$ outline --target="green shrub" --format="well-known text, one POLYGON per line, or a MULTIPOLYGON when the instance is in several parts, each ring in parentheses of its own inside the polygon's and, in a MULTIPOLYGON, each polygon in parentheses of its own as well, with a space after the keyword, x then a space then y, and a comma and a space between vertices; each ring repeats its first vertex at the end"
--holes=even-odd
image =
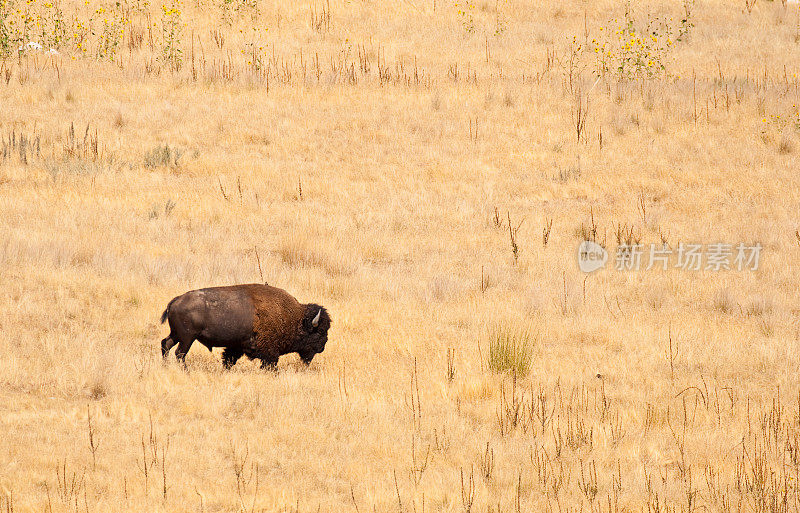
POLYGON ((529 331, 512 329, 506 326, 500 326, 490 335, 488 361, 489 368, 494 372, 511 372, 520 377, 526 376, 530 368, 534 343, 531 339, 529 331))
POLYGON ((168 144, 161 146, 157 146, 145 154, 144 163, 147 168, 168 167, 177 168, 179 158, 183 155, 183 151, 174 148, 170 148, 168 144))

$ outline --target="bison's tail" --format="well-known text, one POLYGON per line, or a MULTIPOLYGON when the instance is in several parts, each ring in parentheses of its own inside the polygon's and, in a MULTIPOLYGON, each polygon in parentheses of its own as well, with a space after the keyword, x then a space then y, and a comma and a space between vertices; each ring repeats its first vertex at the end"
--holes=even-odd
POLYGON ((171 300, 162 314, 160 321, 162 324, 165 323, 169 315, 171 304, 178 298, 176 297, 171 300))

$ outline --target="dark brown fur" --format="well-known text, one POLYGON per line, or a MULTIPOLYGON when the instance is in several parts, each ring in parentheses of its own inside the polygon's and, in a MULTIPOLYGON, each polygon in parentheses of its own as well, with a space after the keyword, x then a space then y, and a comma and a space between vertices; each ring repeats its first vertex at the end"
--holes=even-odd
POLYGON ((162 354, 165 358, 171 348, 177 344, 176 359, 185 363, 185 356, 193 342, 197 340, 210 350, 214 347, 224 347, 223 362, 228 369, 242 356, 260 359, 263 367, 275 367, 280 355, 297 352, 306 364, 310 363, 314 355, 324 350, 331 321, 325 309, 317 304, 302 304, 284 290, 264 284, 241 285, 193 290, 171 300, 161 318, 161 322, 169 321, 171 331, 169 336, 162 340, 162 354))

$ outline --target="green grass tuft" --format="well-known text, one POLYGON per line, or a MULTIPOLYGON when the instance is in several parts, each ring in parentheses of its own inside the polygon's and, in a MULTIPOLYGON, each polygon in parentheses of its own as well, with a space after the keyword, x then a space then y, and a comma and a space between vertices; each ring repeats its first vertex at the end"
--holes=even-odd
POLYGON ((534 344, 528 330, 522 330, 512 329, 506 326, 500 326, 490 335, 488 361, 489 367, 494 373, 511 372, 520 377, 526 376, 530 369, 534 344))

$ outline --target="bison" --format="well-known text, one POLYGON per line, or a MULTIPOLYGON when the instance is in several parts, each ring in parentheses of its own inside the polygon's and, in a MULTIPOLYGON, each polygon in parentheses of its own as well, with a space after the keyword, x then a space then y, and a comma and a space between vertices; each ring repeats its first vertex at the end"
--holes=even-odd
POLYGON ((231 286, 207 288, 190 291, 171 299, 161 317, 161 322, 169 321, 170 334, 161 341, 162 355, 165 359, 171 347, 178 345, 175 355, 178 361, 185 365, 185 357, 192 343, 197 340, 210 350, 214 347, 224 347, 223 362, 225 368, 231 368, 244 354, 251 359, 260 359, 262 368, 275 369, 280 355, 296 352, 305 364, 310 364, 314 356, 324 350, 331 321, 326 309, 316 304, 302 304, 284 290, 264 284, 248 284, 231 286))

